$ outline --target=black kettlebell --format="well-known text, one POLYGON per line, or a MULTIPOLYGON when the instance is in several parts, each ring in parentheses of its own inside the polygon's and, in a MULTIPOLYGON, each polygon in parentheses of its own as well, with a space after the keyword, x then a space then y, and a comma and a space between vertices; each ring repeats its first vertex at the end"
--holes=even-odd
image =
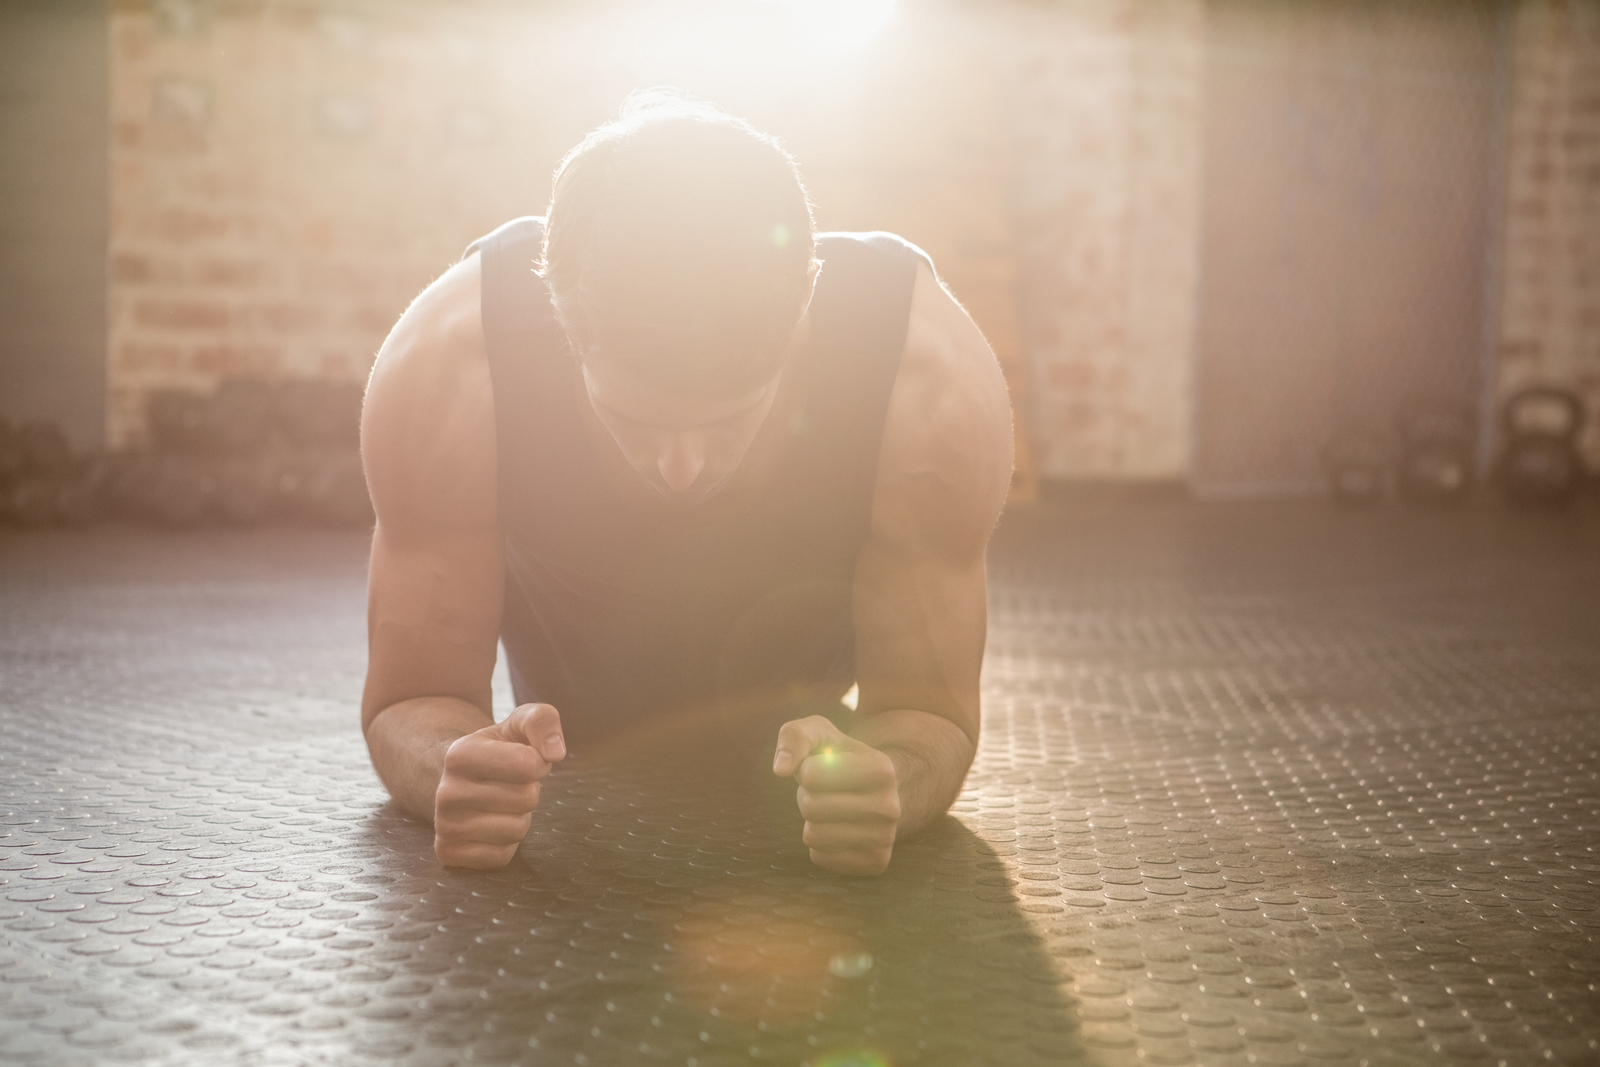
POLYGON ((1398 475, 1402 495, 1411 502, 1434 505, 1459 503, 1467 497, 1472 485, 1473 453, 1473 420, 1469 410, 1458 408, 1417 408, 1402 415, 1400 425, 1402 446, 1398 475))
POLYGON ((1554 386, 1536 386, 1523 389, 1507 398, 1502 408, 1501 425, 1503 447, 1497 471, 1501 485, 1509 500, 1522 505, 1557 506, 1570 502, 1586 474, 1577 442, 1586 420, 1585 404, 1574 392, 1554 386))

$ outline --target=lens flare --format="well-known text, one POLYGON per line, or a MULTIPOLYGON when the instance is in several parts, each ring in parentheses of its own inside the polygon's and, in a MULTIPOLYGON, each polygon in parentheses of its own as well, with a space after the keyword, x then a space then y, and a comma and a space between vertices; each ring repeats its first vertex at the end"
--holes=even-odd
POLYGON ((850 970, 873 958, 853 934, 811 921, 774 920, 775 912, 786 906, 813 910, 817 904, 803 896, 779 894, 759 903, 733 904, 710 916, 688 912, 671 917, 663 939, 675 956, 671 972, 675 994, 684 1001, 718 1017, 785 1028, 804 1024, 811 1016, 829 983, 838 978, 835 961, 846 961, 850 970))
POLYGON ((879 1052, 868 1050, 831 1050, 811 1063, 810 1067, 892 1067, 890 1060, 879 1052))
POLYGON ((868 952, 835 954, 829 961, 828 969, 831 974, 840 978, 858 978, 867 974, 873 967, 873 958, 868 952))

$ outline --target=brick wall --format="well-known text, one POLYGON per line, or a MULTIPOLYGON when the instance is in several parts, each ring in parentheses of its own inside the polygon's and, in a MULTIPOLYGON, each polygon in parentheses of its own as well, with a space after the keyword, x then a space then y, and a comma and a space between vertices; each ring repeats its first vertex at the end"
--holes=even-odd
POLYGON ((1591 414, 1585 447, 1592 464, 1600 465, 1600 6, 1585 0, 1521 0, 1513 26, 1512 81, 1508 135, 1498 382, 1502 396, 1526 384, 1551 382, 1575 388, 1585 396, 1591 414))
POLYGON ((386 331, 414 295, 453 260, 470 237, 539 201, 548 185, 548 121, 507 106, 514 94, 484 104, 482 57, 460 14, 448 20, 426 6, 397 4, 382 12, 279 3, 123 2, 113 8, 112 219, 110 246, 110 438, 119 443, 137 442, 143 431, 143 398, 148 389, 171 385, 205 388, 224 376, 363 378, 386 331), (470 166, 492 138, 500 169, 470 166))
POLYGON ((394 317, 470 238, 515 214, 541 211, 558 156, 637 85, 678 84, 784 136, 806 171, 824 228, 892 228, 927 248, 999 352, 1053 474, 1176 474, 1181 472, 1192 212, 1194 56, 1199 0, 1098 0, 1038 10, 904 3, 901 22, 868 50, 839 58, 729 53, 712 61, 663 46, 659 27, 625 32, 579 8, 413 2, 325 5, 274 0, 120 0, 113 13, 110 432, 116 443, 140 440, 147 391, 170 384, 205 388, 226 375, 361 377, 394 317))
MULTIPOLYGON (((117 0, 112 12, 112 207, 110 263, 110 438, 121 444, 141 439, 145 392, 164 385, 206 386, 229 374, 361 378, 392 320, 471 238, 513 215, 542 211, 557 158, 637 85, 678 84, 783 135, 805 167, 825 228, 893 228, 927 247, 1008 364, 1019 407, 1029 420, 1042 474, 1059 477, 1181 478, 1189 466, 1206 0, 1084 0, 974 5, 902 0, 900 23, 865 52, 822 60, 739 48, 696 56, 665 44, 661 26, 621 32, 584 5, 286 0, 117 0)), ((1572 0, 1523 0, 1516 6, 1498 374, 1503 390, 1536 378, 1577 382, 1600 410, 1600 87, 1600 7, 1572 0)))
POLYGON ((1199 226, 1198 194, 1204 19, 1203 0, 1096 0, 1013 11, 1013 108, 1019 165, 1015 209, 1019 246, 1020 310, 1034 378, 1031 414, 1042 473, 1054 477, 1177 478, 1186 470, 1189 437, 1190 367, 1199 226))
POLYGON ((328 5, 277 0, 123 0, 113 11, 110 436, 119 444, 137 443, 144 434, 144 397, 160 386, 208 387, 225 376, 361 378, 389 327, 416 292, 451 263, 468 241, 514 215, 542 212, 552 170, 560 155, 639 86, 677 84, 784 136, 806 169, 823 228, 894 229, 928 248, 1014 369, 1024 364, 1015 317, 1008 185, 1012 169, 994 62, 970 35, 971 19, 935 10, 911 19, 872 50, 842 57, 732 49, 711 58, 665 42, 670 26, 620 25, 574 6, 405 2, 328 5))

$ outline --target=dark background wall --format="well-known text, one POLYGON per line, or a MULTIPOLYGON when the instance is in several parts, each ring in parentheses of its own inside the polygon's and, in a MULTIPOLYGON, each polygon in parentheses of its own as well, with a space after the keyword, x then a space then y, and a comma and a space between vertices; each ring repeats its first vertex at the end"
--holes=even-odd
POLYGON ((105 435, 106 359, 106 248, 110 207, 108 175, 108 56, 105 0, 0 0, 0 415, 14 422, 47 419, 61 422, 81 448, 100 443, 105 435))

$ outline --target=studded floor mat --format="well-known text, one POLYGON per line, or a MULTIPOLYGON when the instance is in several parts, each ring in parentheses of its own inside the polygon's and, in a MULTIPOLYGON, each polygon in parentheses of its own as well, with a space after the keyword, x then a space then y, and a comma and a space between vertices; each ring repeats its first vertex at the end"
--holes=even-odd
POLYGON ((445 870, 432 858, 430 833, 387 807, 355 725, 364 656, 364 538, 294 530, 165 534, 135 529, 0 535, 0 1064, 634 1064, 895 1067, 980 1064, 1207 1065, 1593 1064, 1600 1061, 1600 507, 1565 513, 1338 511, 1319 504, 1211 505, 1088 494, 1007 517, 991 554, 992 612, 982 751, 952 818, 902 847, 883 878, 851 880, 812 869, 783 805, 666 760, 643 766, 575 755, 550 781, 530 836, 512 866, 493 874, 445 870))

